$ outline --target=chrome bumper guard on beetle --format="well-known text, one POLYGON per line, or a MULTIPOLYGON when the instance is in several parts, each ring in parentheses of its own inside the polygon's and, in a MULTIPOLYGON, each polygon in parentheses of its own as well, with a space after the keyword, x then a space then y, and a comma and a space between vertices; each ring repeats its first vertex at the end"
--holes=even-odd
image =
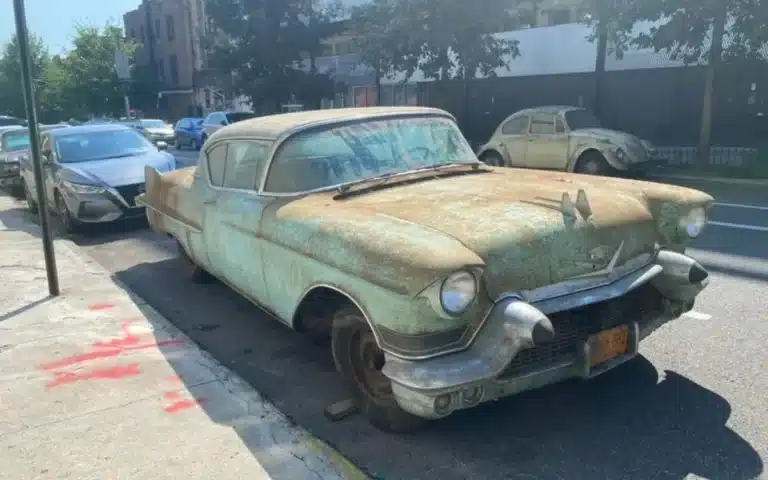
POLYGON ((492 308, 485 322, 469 348, 461 352, 424 360, 406 360, 387 354, 383 373, 391 380, 393 392, 400 406, 414 415, 434 419, 444 417, 457 410, 473 407, 478 404, 558 382, 570 378, 590 378, 609 370, 637 355, 640 341, 662 325, 690 310, 696 297, 708 284, 708 273, 698 262, 683 254, 661 249, 652 262, 612 282, 589 289, 528 303, 518 296, 503 297, 492 308), (619 321, 628 327, 628 351, 623 355, 591 368, 589 364, 589 345, 583 336, 573 337, 575 354, 546 362, 530 363, 523 371, 513 368, 516 358, 544 346, 558 334, 558 323, 549 320, 572 309, 621 298, 643 289, 650 290, 657 300, 658 308, 619 321))

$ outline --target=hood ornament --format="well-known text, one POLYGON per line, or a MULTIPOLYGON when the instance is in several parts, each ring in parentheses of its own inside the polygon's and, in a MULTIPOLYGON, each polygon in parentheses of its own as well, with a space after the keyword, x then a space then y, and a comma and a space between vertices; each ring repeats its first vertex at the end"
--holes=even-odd
POLYGON ((576 218, 576 212, 578 212, 583 219, 588 219, 593 213, 585 192, 583 189, 578 189, 577 198, 575 204, 571 199, 567 192, 563 193, 561 201, 561 210, 564 214, 576 218))

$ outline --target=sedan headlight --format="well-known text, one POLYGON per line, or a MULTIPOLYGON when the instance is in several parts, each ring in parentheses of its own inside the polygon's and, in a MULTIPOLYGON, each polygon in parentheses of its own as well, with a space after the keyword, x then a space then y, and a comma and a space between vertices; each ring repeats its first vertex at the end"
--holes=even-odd
POLYGON ((704 208, 698 207, 693 209, 686 215, 679 220, 679 229, 683 232, 690 238, 697 238, 703 230, 707 222, 706 215, 704 208))
POLYGON ((461 271, 453 273, 444 280, 440 290, 440 299, 441 305, 444 311, 452 315, 458 315, 464 312, 471 305, 475 298, 477 293, 477 282, 475 276, 468 271, 461 271))
POLYGON ((101 194, 106 192, 102 187, 91 185, 75 183, 64 181, 62 183, 71 190, 76 193, 83 194, 101 194))

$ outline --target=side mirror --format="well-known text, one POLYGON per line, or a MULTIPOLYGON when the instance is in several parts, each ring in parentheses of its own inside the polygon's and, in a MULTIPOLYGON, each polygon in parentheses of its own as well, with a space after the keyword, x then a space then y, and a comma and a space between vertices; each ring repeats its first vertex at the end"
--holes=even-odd
POLYGON ((156 147, 160 150, 163 151, 168 149, 168 144, 164 141, 159 141, 156 143, 156 147))

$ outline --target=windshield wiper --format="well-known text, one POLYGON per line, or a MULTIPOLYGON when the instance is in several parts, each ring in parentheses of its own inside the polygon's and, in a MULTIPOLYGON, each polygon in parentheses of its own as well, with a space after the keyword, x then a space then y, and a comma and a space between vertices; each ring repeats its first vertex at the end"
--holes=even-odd
POLYGON ((364 187, 365 190, 379 188, 394 178, 399 177, 426 172, 438 172, 446 168, 451 168, 463 166, 471 167, 471 171, 490 171, 489 169, 481 168, 485 166, 480 162, 454 162, 452 163, 438 163, 411 170, 400 172, 388 173, 354 181, 345 184, 338 187, 338 195, 334 198, 338 199, 343 198, 348 194, 353 192, 354 187, 373 181, 373 183, 364 187))

